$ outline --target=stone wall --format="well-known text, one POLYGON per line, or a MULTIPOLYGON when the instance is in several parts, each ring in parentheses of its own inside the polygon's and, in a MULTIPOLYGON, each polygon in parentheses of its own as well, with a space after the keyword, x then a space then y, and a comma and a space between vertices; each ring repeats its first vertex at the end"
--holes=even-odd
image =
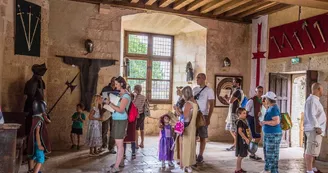
POLYGON ((184 86, 188 85, 192 87, 196 86, 196 75, 201 72, 203 72, 206 67, 206 61, 204 61, 206 54, 206 30, 205 28, 202 30, 185 33, 180 33, 174 36, 174 41, 175 45, 174 46, 174 53, 173 86, 173 103, 177 103, 176 102, 178 98, 175 91, 177 86, 184 86), (194 70, 194 79, 190 85, 186 81, 186 66, 189 61, 191 62, 194 70))
MULTIPOLYGON (((206 65, 206 72, 208 85, 215 90, 215 75, 243 76, 244 79, 243 84, 243 89, 245 93, 249 93, 250 79, 250 64, 251 60, 250 43, 250 25, 244 24, 240 24, 217 21, 202 19, 198 19, 194 21, 207 28, 207 32, 206 65), (232 65, 230 68, 222 68, 223 64, 223 60, 225 57, 229 57, 231 61, 232 65)), ((228 108, 215 108, 211 120, 211 124, 209 127, 209 139, 213 141, 232 141, 232 137, 231 137, 229 132, 225 131, 225 120, 228 112, 228 108)))
MULTIPOLYGON (((272 60, 267 60, 267 71, 266 78, 267 82, 266 83, 268 87, 268 74, 271 73, 290 72, 310 70, 315 70, 319 71, 319 81, 324 87, 324 94, 320 100, 324 107, 326 113, 327 113, 328 85, 327 81, 328 73, 327 67, 328 65, 328 53, 322 53, 318 54, 314 54, 310 55, 299 56, 301 60, 301 63, 293 65, 291 63, 291 57, 272 60)), ((293 7, 280 12, 269 15, 269 28, 296 21, 298 20, 298 7, 293 7)), ((301 11, 300 19, 303 19, 318 15, 328 11, 309 8, 302 8, 301 11)), ((320 155, 320 159, 328 161, 328 148, 327 146, 328 142, 328 138, 324 137, 321 154, 320 155)))
MULTIPOLYGON (((41 23, 41 48, 40 57, 35 57, 18 55, 14 55, 14 10, 14 1, 8 0, 4 0, 3 2, 8 3, 7 10, 7 15, 5 19, 6 21, 4 26, 6 26, 5 43, 2 47, 0 43, 0 51, 4 45, 3 63, 1 67, 2 72, 1 81, 1 105, 4 111, 23 111, 24 103, 25 99, 23 94, 25 82, 31 78, 32 74, 31 68, 33 64, 39 64, 46 63, 48 55, 48 33, 49 11, 49 5, 46 0, 33 0, 32 2, 41 6, 41 14, 42 18, 41 23)), ((44 77, 45 82, 47 82, 47 73, 44 77)), ((47 99, 47 92, 45 92, 46 97, 47 99)))
MULTIPOLYGON (((7 26, 8 22, 12 22, 13 20, 13 14, 12 14, 10 9, 14 8, 12 7, 14 6, 12 1, 5 0, 1 0, 0 3, 0 67, 4 66, 3 65, 4 54, 5 44, 5 38, 7 34, 7 26)), ((1 90, 2 88, 2 78, 0 78, 0 92, 1 90)), ((1 104, 1 98, 2 92, 1 92, 0 93, 0 106, 1 104)), ((2 70, 0 70, 0 76, 2 76, 2 70)))

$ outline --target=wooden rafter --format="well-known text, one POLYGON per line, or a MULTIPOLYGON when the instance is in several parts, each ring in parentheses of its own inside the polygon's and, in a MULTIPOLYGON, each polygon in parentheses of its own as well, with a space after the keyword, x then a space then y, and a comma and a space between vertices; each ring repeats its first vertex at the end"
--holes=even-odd
POLYGON ((131 0, 130 3, 138 3, 140 1, 138 0, 131 0))
POLYGON ((173 9, 178 10, 193 2, 194 1, 196 0, 178 0, 175 4, 174 2, 174 6, 173 9))
POLYGON ((251 9, 255 7, 258 7, 262 5, 270 3, 271 2, 263 1, 253 1, 249 3, 248 3, 238 7, 238 8, 232 10, 227 12, 226 14, 225 12, 225 16, 228 17, 234 16, 241 13, 251 9))
POLYGON ((239 15, 238 14, 238 18, 243 18, 245 17, 256 13, 267 9, 275 6, 279 4, 280 3, 275 2, 271 2, 271 3, 258 7, 251 9, 239 15))
POLYGON ((275 6, 262 11, 258 12, 246 17, 246 18, 243 19, 246 21, 252 21, 250 20, 259 16, 267 14, 271 14, 285 9, 292 7, 294 5, 283 4, 279 4, 275 6))
POLYGON ((286 4, 302 6, 315 8, 324 9, 328 10, 328 1, 324 0, 266 0, 268 1, 282 3, 286 4))
POLYGON ((216 15, 220 15, 228 11, 236 8, 247 3, 251 2, 253 0, 236 0, 234 1, 233 1, 224 5, 221 7, 215 10, 213 14, 216 15))
POLYGON ((214 1, 208 4, 201 8, 201 13, 207 13, 215 9, 220 7, 221 6, 222 6, 227 3, 231 2, 233 0, 214 0, 214 1))
POLYGON ((161 8, 165 7, 169 6, 169 5, 175 1, 176 0, 162 0, 160 3, 159 7, 163 7, 161 8))
POLYGON ((194 11, 203 6, 207 4, 212 1, 214 0, 197 0, 195 1, 189 5, 187 11, 194 11))
POLYGON ((148 0, 145 5, 153 5, 156 1, 157 0, 148 0))

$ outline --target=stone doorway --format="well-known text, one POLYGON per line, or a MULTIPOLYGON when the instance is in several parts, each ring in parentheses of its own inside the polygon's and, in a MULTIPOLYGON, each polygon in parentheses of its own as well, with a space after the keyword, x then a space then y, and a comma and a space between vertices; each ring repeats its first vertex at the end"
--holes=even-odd
POLYGON ((292 92, 291 113, 291 117, 293 124, 293 126, 291 130, 291 146, 294 147, 302 147, 303 145, 303 119, 304 107, 306 99, 306 74, 294 74, 296 75, 292 75, 292 92))

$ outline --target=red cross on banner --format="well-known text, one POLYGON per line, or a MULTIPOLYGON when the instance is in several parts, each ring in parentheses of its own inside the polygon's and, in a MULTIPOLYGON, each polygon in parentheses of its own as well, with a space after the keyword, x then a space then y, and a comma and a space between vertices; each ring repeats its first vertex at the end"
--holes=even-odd
POLYGON ((267 51, 268 25, 268 16, 266 15, 253 20, 252 23, 252 50, 251 71, 251 81, 250 92, 249 94, 251 98, 255 93, 255 88, 260 85, 264 87, 265 81, 264 79, 266 70, 266 55, 267 51))
POLYGON ((258 28, 257 45, 257 52, 253 53, 253 58, 251 59, 255 59, 257 60, 256 71, 256 86, 258 86, 260 81, 260 75, 261 71, 260 73, 261 58, 266 58, 264 54, 267 52, 263 51, 260 51, 261 47, 261 41, 262 27, 262 23, 260 23, 259 25, 258 23, 258 28))

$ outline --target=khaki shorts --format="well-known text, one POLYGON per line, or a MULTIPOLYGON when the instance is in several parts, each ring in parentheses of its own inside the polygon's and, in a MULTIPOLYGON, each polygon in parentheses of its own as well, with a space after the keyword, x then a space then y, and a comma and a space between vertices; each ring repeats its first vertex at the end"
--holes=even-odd
POLYGON ((112 128, 113 126, 112 137, 115 139, 124 139, 126 137, 127 131, 128 120, 113 120, 113 124, 112 128))
POLYGON ((307 138, 307 144, 305 154, 311 155, 315 157, 318 157, 320 153, 322 141, 322 136, 317 134, 315 130, 311 131, 305 132, 305 134, 307 138))

